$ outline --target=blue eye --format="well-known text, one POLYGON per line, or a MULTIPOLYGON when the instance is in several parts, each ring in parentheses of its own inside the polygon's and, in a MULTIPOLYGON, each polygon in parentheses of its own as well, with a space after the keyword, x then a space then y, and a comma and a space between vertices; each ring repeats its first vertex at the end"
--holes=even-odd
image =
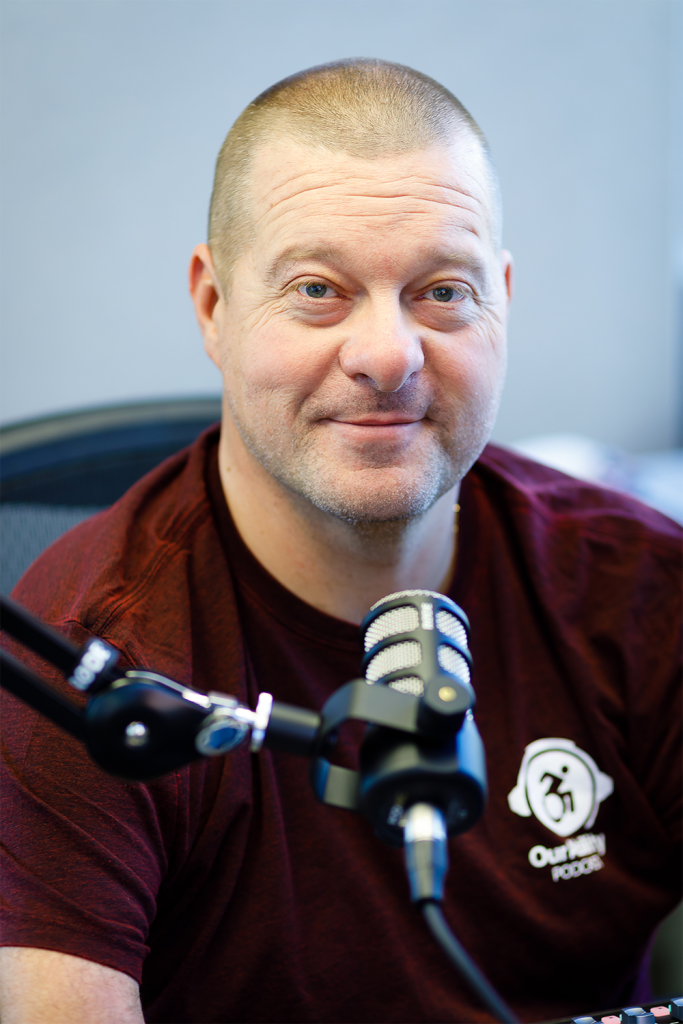
POLYGON ((308 297, 313 298, 337 297, 337 293, 329 286, 319 282, 310 282, 298 288, 299 293, 308 297))
POLYGON ((465 297, 461 292, 457 292, 455 288, 445 286, 442 286, 431 289, 431 294, 436 301, 441 302, 451 302, 454 298, 460 300, 465 297))

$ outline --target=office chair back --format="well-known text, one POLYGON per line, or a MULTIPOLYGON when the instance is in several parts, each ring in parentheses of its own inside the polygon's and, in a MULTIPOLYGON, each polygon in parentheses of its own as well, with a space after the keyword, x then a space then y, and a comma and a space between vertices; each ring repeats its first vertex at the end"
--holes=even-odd
POLYGON ((192 442, 203 429, 220 419, 221 399, 212 397, 114 406, 33 420, 0 429, 0 592, 7 594, 35 558, 65 531, 88 516, 113 503, 136 481, 166 458, 192 442))

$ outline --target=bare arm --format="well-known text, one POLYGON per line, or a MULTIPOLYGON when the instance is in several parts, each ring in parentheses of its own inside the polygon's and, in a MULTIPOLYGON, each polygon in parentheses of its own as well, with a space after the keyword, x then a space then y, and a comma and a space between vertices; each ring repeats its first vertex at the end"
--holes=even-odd
POLYGON ((3 1024, 144 1024, 137 983, 126 974, 82 958, 54 951, 25 947, 6 947, 0 949, 0 1019, 3 1024))

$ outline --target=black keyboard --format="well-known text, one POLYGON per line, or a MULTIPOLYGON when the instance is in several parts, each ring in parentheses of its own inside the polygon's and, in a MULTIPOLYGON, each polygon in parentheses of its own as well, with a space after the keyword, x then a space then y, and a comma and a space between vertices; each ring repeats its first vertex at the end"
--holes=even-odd
POLYGON ((683 1022, 683 997, 677 997, 661 1001, 647 1003, 641 1006, 630 1006, 603 1011, 594 1012, 569 1018, 559 1018, 545 1024, 669 1024, 669 1022, 683 1022))

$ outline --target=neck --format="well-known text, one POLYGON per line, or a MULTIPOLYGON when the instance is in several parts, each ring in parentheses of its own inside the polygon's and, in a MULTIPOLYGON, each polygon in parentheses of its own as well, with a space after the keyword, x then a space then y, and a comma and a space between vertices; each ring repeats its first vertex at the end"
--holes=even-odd
POLYGON ((445 494, 425 514, 407 520, 373 523, 349 523, 324 512, 274 479, 244 447, 224 420, 219 449, 219 464, 222 487, 234 522, 245 544, 262 565, 285 587, 307 603, 331 616, 359 624, 373 604, 388 594, 407 589, 447 590, 453 574, 456 543, 456 511, 458 485, 445 494))

